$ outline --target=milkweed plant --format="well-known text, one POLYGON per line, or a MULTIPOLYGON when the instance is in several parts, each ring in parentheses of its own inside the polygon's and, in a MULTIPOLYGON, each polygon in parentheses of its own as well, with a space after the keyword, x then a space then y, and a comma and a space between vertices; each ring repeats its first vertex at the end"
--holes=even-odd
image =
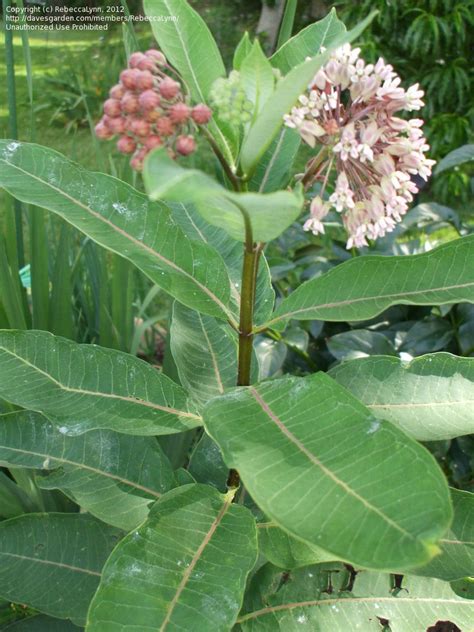
POLYGON ((0 395, 10 406, 0 425, 0 460, 6 468, 31 468, 38 488, 63 492, 68 509, 25 514, 0 523, 1 597, 24 605, 40 629, 98 632, 164 631, 215 632, 379 630, 406 632, 471 629, 474 613, 472 598, 474 505, 472 493, 449 488, 445 474, 423 443, 449 440, 473 432, 473 359, 437 352, 408 361, 392 356, 376 355, 348 360, 312 374, 271 376, 260 361, 254 340, 281 336, 292 321, 367 322, 394 305, 440 306, 474 300, 474 236, 461 237, 420 255, 384 256, 371 254, 372 244, 397 228, 433 165, 417 111, 424 105, 418 84, 407 87, 386 59, 368 65, 353 44, 373 15, 348 32, 334 11, 289 39, 270 57, 245 33, 236 49, 231 70, 227 72, 208 27, 185 0, 145 0, 145 10, 157 42, 155 49, 133 52, 104 105, 95 133, 113 151, 129 155, 131 168, 142 176, 145 193, 110 175, 90 172, 48 148, 16 141, 0 141, 0 184, 17 199, 57 214, 103 247, 126 258, 174 300, 169 330, 170 367, 164 372, 124 352, 72 342, 43 331, 0 331, 0 395), (346 231, 347 260, 276 299, 265 254, 267 245, 291 226, 325 240, 329 224, 346 231), (189 155, 206 145, 212 152, 204 171, 194 168, 189 155), (157 19, 171 12, 179 18, 171 22, 157 19))

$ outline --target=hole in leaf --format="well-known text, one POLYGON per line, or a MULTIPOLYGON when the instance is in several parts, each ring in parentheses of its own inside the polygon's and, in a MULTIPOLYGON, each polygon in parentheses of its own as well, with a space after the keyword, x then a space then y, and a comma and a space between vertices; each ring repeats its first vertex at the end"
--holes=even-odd
POLYGON ((426 632, 462 632, 460 628, 455 624, 449 621, 437 621, 433 626, 427 628, 426 632))

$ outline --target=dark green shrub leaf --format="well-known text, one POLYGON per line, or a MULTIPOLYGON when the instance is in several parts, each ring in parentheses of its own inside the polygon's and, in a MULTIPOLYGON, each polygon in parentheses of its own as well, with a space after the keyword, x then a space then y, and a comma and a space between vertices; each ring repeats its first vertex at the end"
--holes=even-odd
POLYGON ((228 275, 221 257, 210 246, 190 240, 176 224, 168 207, 163 204, 151 203, 146 196, 112 176, 87 171, 55 151, 32 144, 1 140, 0 145, 0 185, 21 201, 45 208, 59 215, 101 245, 131 261, 157 284, 183 303, 193 308, 226 320, 232 317, 227 306, 230 292, 228 275))
POLYGON ((285 632, 296 630, 318 630, 336 632, 346 632, 356 630, 363 632, 381 632, 384 625, 389 625, 390 632, 399 632, 435 630, 437 621, 449 621, 461 630, 469 630, 474 616, 474 604, 468 600, 457 597, 448 583, 439 580, 404 576, 401 590, 394 589, 391 576, 362 570, 356 577, 351 591, 348 582, 338 587, 338 575, 343 574, 335 565, 326 564, 318 566, 311 566, 292 572, 286 582, 281 571, 267 571, 267 589, 263 595, 257 594, 238 620, 241 632, 285 632))
POLYGON ((404 567, 420 565, 430 560, 437 551, 436 541, 443 536, 451 521, 451 507, 447 482, 431 454, 391 424, 379 421, 347 391, 323 373, 305 378, 288 377, 251 387, 237 389, 208 403, 204 411, 204 426, 220 447, 227 465, 238 470, 249 493, 265 514, 291 534, 323 549, 341 559, 366 567, 395 570, 404 567))
POLYGON ((249 510, 231 502, 231 498, 210 487, 194 484, 172 490, 155 504, 148 519, 139 529, 128 536, 117 546, 104 569, 102 582, 92 602, 88 617, 87 632, 115 632, 119 629, 132 629, 136 632, 148 632, 152 629, 161 630, 192 630, 198 632, 228 632, 233 626, 242 602, 247 575, 255 563, 257 554, 255 522, 249 510))
POLYGON ((0 523, 0 596, 15 603, 24 604, 46 614, 63 619, 70 619, 78 625, 84 624, 90 601, 99 583, 103 565, 119 537, 119 532, 86 514, 27 514, 0 523))
POLYGON ((201 424, 200 417, 188 409, 186 393, 183 389, 145 362, 125 353, 92 345, 81 345, 45 332, 35 331, 24 332, 0 329, 0 395, 20 406, 41 412, 57 425, 63 434, 80 434, 89 430, 105 428, 128 434, 144 435, 170 434, 184 431, 201 424))
POLYGON ((418 575, 437 578, 448 581, 457 580, 472 575, 474 567, 474 494, 469 492, 451 489, 454 511, 454 517, 452 525, 446 534, 440 541, 441 553, 430 561, 427 565, 410 571, 418 575))
POLYGON ((349 390, 377 416, 390 421, 418 440, 428 441, 449 439, 474 432, 474 422, 472 414, 474 399, 474 359, 457 357, 447 353, 438 353, 419 357, 407 363, 397 358, 383 357, 362 358, 341 364, 330 370, 330 375, 343 386, 349 390))
POLYGON ((308 26, 292 37, 280 47, 270 59, 273 66, 280 69, 284 73, 286 73, 299 64, 305 61, 308 57, 312 57, 318 54, 322 46, 328 48, 336 38, 338 38, 346 32, 346 27, 337 17, 336 11, 333 7, 325 18, 308 26))
POLYGON ((300 320, 356 321, 370 319, 395 304, 436 305, 459 302, 474 302, 474 235, 452 241, 429 252, 417 255, 390 257, 371 255, 353 258, 322 275, 305 282, 280 304, 273 317, 266 325, 271 327, 278 322, 292 318, 300 320))
POLYGON ((32 468, 52 473, 36 480, 42 489, 61 489, 84 509, 105 522, 128 531, 144 521, 148 514, 149 505, 176 484, 170 464, 162 452, 156 439, 149 437, 135 437, 104 430, 91 431, 77 437, 69 437, 63 434, 48 420, 40 414, 29 411, 21 411, 0 415, 0 463, 7 467, 17 467, 32 468))

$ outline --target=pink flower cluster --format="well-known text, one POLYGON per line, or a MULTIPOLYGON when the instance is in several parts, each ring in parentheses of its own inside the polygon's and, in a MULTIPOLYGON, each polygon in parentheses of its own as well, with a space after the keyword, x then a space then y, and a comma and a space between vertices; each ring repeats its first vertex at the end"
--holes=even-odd
POLYGON ((310 208, 310 217, 303 227, 315 234, 324 233, 323 219, 332 207, 342 214, 343 223, 349 235, 346 248, 367 246, 369 241, 381 237, 392 230, 406 212, 418 189, 411 177, 417 175, 426 180, 435 161, 428 159, 425 154, 429 147, 421 129, 423 123, 421 119, 406 120, 396 116, 396 112, 419 110, 424 104, 421 99, 424 94, 417 83, 406 90, 400 86, 401 80, 390 65, 380 58, 376 64, 367 64, 359 56, 361 50, 346 44, 334 52, 327 63, 315 76, 306 93, 300 96, 298 103, 284 119, 287 126, 296 129, 306 143, 312 147, 320 144, 320 151, 308 164, 302 181, 308 186, 317 181, 322 181, 321 194, 313 199, 310 208), (334 167, 337 175, 334 193, 324 202, 323 196, 329 176, 334 167))
POLYGON ((194 124, 201 125, 208 123, 212 114, 210 109, 202 103, 192 108, 187 104, 180 83, 167 74, 170 69, 162 52, 152 49, 144 53, 136 52, 131 55, 128 63, 129 67, 121 72, 119 83, 112 87, 103 107, 104 115, 95 128, 96 136, 102 139, 110 139, 119 134, 117 149, 124 154, 133 154, 130 163, 133 169, 140 171, 147 154, 156 147, 165 146, 172 157, 191 154, 196 148, 196 142, 191 132, 194 124))

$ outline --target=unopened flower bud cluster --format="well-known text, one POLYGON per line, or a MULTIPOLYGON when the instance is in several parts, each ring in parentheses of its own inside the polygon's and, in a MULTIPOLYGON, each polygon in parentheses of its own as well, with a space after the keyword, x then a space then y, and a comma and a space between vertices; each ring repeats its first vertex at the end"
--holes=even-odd
POLYGON ((211 110, 202 103, 192 108, 186 103, 181 84, 167 73, 169 67, 163 53, 152 48, 145 53, 135 52, 130 57, 127 68, 120 73, 120 82, 111 89, 109 95, 103 106, 104 114, 95 129, 97 136, 102 139, 110 139, 118 135, 117 147, 120 152, 133 155, 130 162, 133 169, 140 171, 147 154, 156 147, 165 146, 172 157, 192 154, 196 148, 195 138, 191 133, 193 125, 204 125, 211 119, 211 110))
POLYGON ((230 73, 228 78, 220 78, 215 81, 210 92, 210 100, 212 105, 217 111, 219 119, 237 126, 248 122, 251 118, 253 107, 252 102, 247 99, 246 94, 241 81, 240 73, 234 70, 230 73))
POLYGON ((393 230, 397 222, 401 220, 418 189, 412 177, 429 178, 434 161, 427 158, 425 153, 429 148, 421 128, 424 122, 420 119, 406 120, 396 116, 396 112, 419 110, 423 105, 423 92, 416 83, 405 91, 393 67, 380 58, 375 65, 366 63, 359 57, 360 49, 345 45, 334 52, 326 64, 315 76, 306 93, 300 96, 298 103, 285 118, 286 125, 297 130, 305 142, 312 147, 321 146, 321 153, 308 163, 309 182, 323 182, 321 194, 313 199, 310 208, 310 218, 303 227, 315 234, 324 233, 323 220, 332 207, 340 213, 348 235, 347 248, 367 246, 369 239, 373 240, 393 230), (337 175, 334 193, 325 201, 323 195, 330 174, 335 167, 337 175))

